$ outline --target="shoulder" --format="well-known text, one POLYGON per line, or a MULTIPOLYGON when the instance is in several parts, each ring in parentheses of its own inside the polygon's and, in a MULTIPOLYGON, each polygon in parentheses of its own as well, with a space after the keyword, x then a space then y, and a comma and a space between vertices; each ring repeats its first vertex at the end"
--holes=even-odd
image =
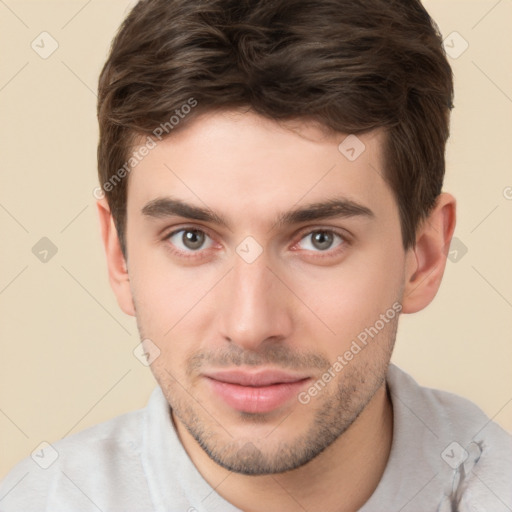
POLYGON ((450 479, 454 483, 446 494, 446 502, 456 503, 458 512, 481 509, 468 507, 482 505, 497 511, 512 509, 512 487, 509 482, 512 471, 512 436, 483 412, 476 404, 458 395, 448 392, 421 386, 410 376, 394 365, 390 365, 387 380, 392 399, 394 410, 403 418, 415 418, 403 421, 399 425, 406 425, 416 421, 421 421, 428 436, 435 438, 435 443, 429 441, 428 446, 436 446, 439 451, 433 458, 443 469, 451 472, 450 479))
POLYGON ((450 392, 421 386, 409 375, 395 365, 390 365, 387 377, 388 387, 392 395, 394 407, 404 406, 417 416, 431 429, 439 435, 451 435, 463 442, 485 440, 490 444, 503 443, 505 447, 510 447, 512 436, 486 415, 476 404, 465 398, 450 392))
POLYGON ((123 487, 130 484, 138 476, 136 470, 139 466, 142 424, 144 420, 144 409, 140 409, 119 416, 52 443, 42 442, 31 455, 18 463, 0 483, 0 508, 1 512, 57 510, 61 502, 65 500, 64 496, 69 495, 68 503, 87 500, 87 488, 94 489, 95 493, 100 493, 106 482, 123 487))

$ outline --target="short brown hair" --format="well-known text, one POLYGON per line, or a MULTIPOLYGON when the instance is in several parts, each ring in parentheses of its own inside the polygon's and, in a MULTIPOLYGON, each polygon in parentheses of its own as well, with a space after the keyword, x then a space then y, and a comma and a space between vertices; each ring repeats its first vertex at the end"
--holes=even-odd
POLYGON ((357 135, 381 127, 385 129, 384 174, 394 192, 399 209, 404 249, 414 246, 417 227, 432 209, 441 190, 445 171, 445 145, 449 135, 449 120, 453 97, 453 76, 443 48, 439 29, 418 0, 140 0, 121 25, 99 79, 98 114, 100 133, 98 152, 99 178, 110 206, 125 257, 125 239, 127 179, 122 179, 130 170, 130 152, 137 137, 154 134, 158 126, 180 129, 201 113, 212 110, 248 107, 257 113, 274 120, 308 119, 337 132, 357 135), (192 101, 196 103, 177 123, 170 122, 171 116, 192 101))

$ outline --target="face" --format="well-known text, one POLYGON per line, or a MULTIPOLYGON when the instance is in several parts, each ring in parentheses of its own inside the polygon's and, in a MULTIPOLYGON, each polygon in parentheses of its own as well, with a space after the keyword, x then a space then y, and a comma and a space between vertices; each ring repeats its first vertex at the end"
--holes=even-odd
POLYGON ((393 347, 404 284, 404 260, 398 210, 392 191, 383 179, 382 134, 377 131, 357 137, 365 145, 341 153, 338 147, 347 134, 328 135, 318 128, 299 122, 279 124, 251 113, 232 112, 205 114, 154 147, 129 176, 127 207, 127 262, 131 295, 141 336, 150 353, 159 354, 150 366, 170 405, 178 431, 186 429, 215 462, 232 471, 248 474, 266 474, 286 471, 304 465, 336 440, 354 421, 382 385, 393 347))

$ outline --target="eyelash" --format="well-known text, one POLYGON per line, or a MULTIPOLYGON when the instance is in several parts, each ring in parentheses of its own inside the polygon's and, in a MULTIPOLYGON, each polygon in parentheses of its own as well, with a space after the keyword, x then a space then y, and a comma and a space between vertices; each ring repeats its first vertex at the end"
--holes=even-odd
MULTIPOLYGON (((347 235, 331 228, 309 228, 298 234, 298 241, 293 244, 293 248, 307 236, 318 232, 331 234, 341 238, 341 243, 333 249, 329 249, 325 251, 312 251, 311 258, 331 258, 339 255, 346 250, 351 241, 347 235)), ((177 249, 171 243, 167 243, 167 247, 171 252, 173 254, 190 259, 201 258, 208 249, 200 249, 196 251, 184 251, 177 249)), ((204 234, 213 240, 213 238, 206 230, 192 226, 185 226, 168 233, 163 238, 163 242, 168 242, 171 237, 181 232, 192 231, 196 231, 204 234)))

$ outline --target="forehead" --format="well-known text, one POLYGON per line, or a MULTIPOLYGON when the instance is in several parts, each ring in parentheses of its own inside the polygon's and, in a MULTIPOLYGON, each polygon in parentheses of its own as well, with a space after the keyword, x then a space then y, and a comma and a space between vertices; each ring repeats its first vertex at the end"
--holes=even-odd
POLYGON ((394 208, 393 194, 383 177, 382 145, 384 134, 378 130, 361 135, 330 133, 315 124, 302 121, 276 122, 250 112, 229 111, 205 114, 196 118, 188 126, 157 143, 130 173, 128 191, 128 209, 140 211, 145 204, 159 197, 170 195, 191 203, 224 212, 225 216, 235 219, 252 213, 260 217, 280 212, 300 203, 314 203, 333 196, 340 197, 371 207, 373 211, 394 208))

